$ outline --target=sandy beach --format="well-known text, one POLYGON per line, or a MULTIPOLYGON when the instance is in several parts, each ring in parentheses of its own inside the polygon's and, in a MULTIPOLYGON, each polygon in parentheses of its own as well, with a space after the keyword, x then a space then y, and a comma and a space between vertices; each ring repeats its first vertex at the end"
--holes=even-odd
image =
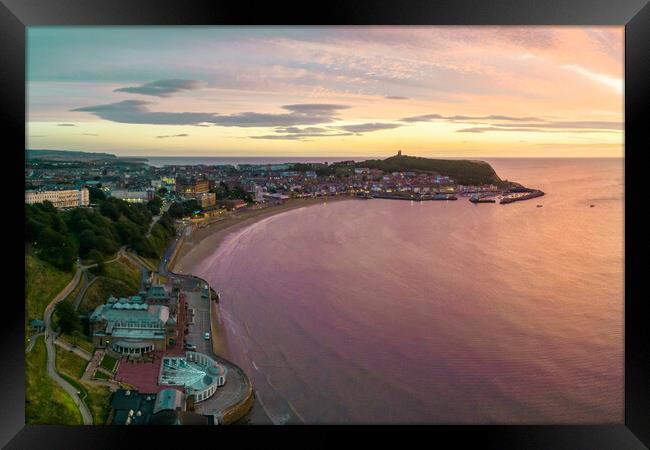
POLYGON ((282 204, 266 206, 259 209, 248 209, 232 212, 220 220, 201 228, 196 228, 190 237, 185 241, 180 249, 173 268, 175 272, 190 274, 193 268, 215 250, 227 235, 251 225, 264 218, 301 207, 346 200, 356 200, 352 196, 340 195, 342 196, 298 199, 291 199, 282 204))
MULTIPOLYGON (((173 270, 178 273, 191 274, 194 267, 215 251, 226 236, 253 224, 262 219, 297 208, 347 200, 355 200, 349 196, 337 196, 302 199, 292 199, 280 205, 266 205, 258 209, 246 209, 238 211, 230 212, 222 218, 211 223, 201 228, 196 227, 190 237, 186 238, 179 251, 173 270)), ((214 303, 211 310, 212 336, 213 351, 220 356, 231 360, 228 343, 228 339, 218 306, 214 303)), ((257 398, 252 403, 252 408, 245 416, 242 423, 269 424, 273 423, 257 398)))

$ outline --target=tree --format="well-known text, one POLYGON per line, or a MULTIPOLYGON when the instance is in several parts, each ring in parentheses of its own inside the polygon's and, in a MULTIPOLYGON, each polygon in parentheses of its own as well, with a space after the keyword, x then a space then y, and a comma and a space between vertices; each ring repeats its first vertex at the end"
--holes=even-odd
POLYGON ((57 232, 48 227, 43 230, 38 240, 38 244, 41 249, 39 255, 42 259, 52 264, 56 267, 63 270, 68 271, 72 270, 76 254, 76 250, 72 242, 68 236, 57 232))
POLYGON ((162 187, 158 189, 157 193, 161 195, 164 195, 168 193, 168 191, 166 187, 162 187))
POLYGON ((159 196, 155 196, 154 198, 147 203, 147 207, 152 215, 158 215, 160 212, 162 205, 162 201, 159 196))
POLYGON ((87 258, 93 262, 99 264, 103 262, 104 258, 104 257, 100 251, 96 249, 93 249, 88 252, 87 258))
POLYGON ((90 187, 88 188, 89 194, 89 199, 91 203, 98 203, 103 201, 106 200, 106 194, 100 189, 96 187, 90 187))
POLYGON ((120 212, 114 202, 107 201, 103 201, 100 206, 100 210, 101 214, 113 221, 119 220, 120 212))
POLYGON ((81 330, 81 324, 80 319, 73 306, 69 301, 61 301, 56 305, 57 324, 63 334, 72 334, 76 331, 81 330))

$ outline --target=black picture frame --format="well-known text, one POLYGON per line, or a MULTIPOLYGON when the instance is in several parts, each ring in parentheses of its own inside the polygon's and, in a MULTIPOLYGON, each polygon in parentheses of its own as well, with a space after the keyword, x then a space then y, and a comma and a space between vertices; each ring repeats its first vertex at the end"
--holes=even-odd
MULTIPOLYGON (((644 323, 648 317, 647 294, 643 295, 642 276, 642 251, 648 248, 646 234, 648 221, 644 218, 642 190, 645 177, 642 156, 647 149, 643 119, 648 113, 650 70, 650 6, 645 0, 495 1, 444 0, 372 1, 333 0, 295 5, 279 2, 262 2, 252 5, 246 2, 145 0, 0 0, 0 110, 6 154, 17 154, 25 139, 25 61, 26 27, 44 25, 370 25, 625 25, 625 408, 625 424, 599 424, 580 426, 440 426, 395 429, 410 435, 421 435, 431 444, 438 444, 444 439, 452 439, 455 447, 464 444, 490 448, 617 449, 650 447, 650 336, 644 323)), ((226 432, 222 427, 192 427, 158 428, 106 427, 24 426, 24 392, 23 305, 18 299, 20 288, 4 299, 2 335, 2 397, 0 411, 0 444, 12 449, 39 448, 124 448, 135 439, 151 448, 177 441, 196 446, 196 439, 207 439, 221 445, 225 436, 243 439, 268 429, 264 427, 233 427, 226 432)), ((16 180, 7 192, 16 202, 16 211, 22 211, 22 192, 17 191, 23 180, 16 180)), ((309 439, 312 430, 323 428, 284 427, 309 439)), ((24 277, 24 269, 17 263, 6 282, 24 277)), ((386 429, 362 429, 376 439, 384 440, 386 429)), ((330 435, 328 428, 319 441, 342 442, 330 435)), ((23 177, 19 170, 6 165, 5 172, 23 177)), ((21 156, 16 156, 13 163, 20 164, 21 156)), ((21 252, 18 241, 14 250, 21 252)), ((8 235, 18 235, 13 229, 8 235)), ((21 261, 17 254, 12 260, 21 261)))

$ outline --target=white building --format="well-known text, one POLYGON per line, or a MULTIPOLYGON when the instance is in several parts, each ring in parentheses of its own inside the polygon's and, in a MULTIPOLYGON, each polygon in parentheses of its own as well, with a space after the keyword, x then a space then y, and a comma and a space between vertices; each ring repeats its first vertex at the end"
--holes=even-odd
POLYGON ((89 205, 89 191, 85 188, 78 190, 65 190, 43 191, 25 191, 25 203, 29 204, 42 203, 47 200, 51 202, 56 208, 70 208, 89 205))
POLYGON ((140 191, 120 189, 116 189, 111 192, 111 196, 125 201, 131 203, 144 203, 154 198, 154 192, 145 190, 140 191))

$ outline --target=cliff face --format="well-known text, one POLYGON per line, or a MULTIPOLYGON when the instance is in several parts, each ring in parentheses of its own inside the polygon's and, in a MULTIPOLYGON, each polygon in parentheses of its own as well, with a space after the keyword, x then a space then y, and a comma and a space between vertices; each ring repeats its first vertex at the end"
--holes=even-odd
POLYGON ((375 168, 388 172, 411 171, 428 172, 451 177, 456 182, 460 184, 489 184, 502 185, 504 182, 499 177, 491 166, 487 162, 475 160, 460 160, 434 159, 419 157, 414 157, 399 154, 382 160, 369 160, 355 164, 359 167, 375 168))

